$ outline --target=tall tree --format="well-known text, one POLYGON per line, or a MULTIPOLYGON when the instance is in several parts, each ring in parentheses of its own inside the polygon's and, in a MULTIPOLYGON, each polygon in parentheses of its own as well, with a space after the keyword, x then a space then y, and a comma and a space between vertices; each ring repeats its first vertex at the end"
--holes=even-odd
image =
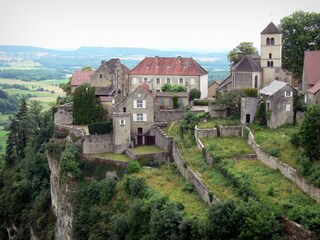
POLYGON ((227 57, 228 57, 228 59, 231 64, 231 65, 235 65, 237 63, 246 55, 256 54, 257 53, 257 49, 253 46, 253 42, 242 42, 231 51, 229 53, 227 57))
POLYGON ((283 57, 282 55, 283 63, 283 67, 284 67, 293 72, 295 78, 302 79, 304 56, 304 51, 311 50, 320 50, 320 13, 297 11, 292 14, 281 19, 279 27, 283 35, 282 39, 283 41, 283 57))

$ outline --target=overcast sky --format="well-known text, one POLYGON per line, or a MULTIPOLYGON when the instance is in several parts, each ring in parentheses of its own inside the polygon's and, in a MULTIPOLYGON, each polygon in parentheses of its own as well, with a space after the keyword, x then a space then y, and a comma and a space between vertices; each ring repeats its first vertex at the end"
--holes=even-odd
POLYGON ((243 41, 252 41, 259 49, 260 41, 260 32, 268 25, 271 20, 278 26, 280 19, 298 10, 320 12, 320 0, 173 0, 36 0, 0 0, 0 45, 25 45, 61 49, 73 49, 82 46, 127 47, 138 47, 162 49, 207 50, 230 50, 243 41))

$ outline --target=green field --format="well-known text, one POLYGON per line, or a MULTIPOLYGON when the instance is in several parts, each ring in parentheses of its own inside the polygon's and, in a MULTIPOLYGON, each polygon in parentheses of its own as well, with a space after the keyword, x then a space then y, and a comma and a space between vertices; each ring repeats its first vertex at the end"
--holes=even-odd
POLYGON ((300 126, 288 125, 275 129, 264 128, 256 125, 250 126, 256 141, 261 147, 263 149, 271 155, 279 158, 279 159, 295 169, 298 169, 297 160, 300 150, 293 146, 290 141, 292 135, 298 131, 299 127, 300 126))
POLYGON ((163 196, 167 196, 170 200, 177 203, 181 203, 184 205, 186 214, 192 216, 196 216, 202 219, 206 218, 208 209, 208 207, 201 199, 198 194, 194 191, 188 191, 186 187, 188 185, 186 181, 183 177, 178 170, 174 169, 167 164, 163 164, 158 168, 144 168, 138 173, 136 175, 145 179, 147 185, 158 192, 163 196))

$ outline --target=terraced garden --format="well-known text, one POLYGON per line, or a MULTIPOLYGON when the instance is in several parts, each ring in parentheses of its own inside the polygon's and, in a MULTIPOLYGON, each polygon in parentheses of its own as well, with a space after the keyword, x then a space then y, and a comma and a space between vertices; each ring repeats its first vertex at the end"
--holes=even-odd
POLYGON ((238 119, 225 118, 219 119, 213 118, 204 122, 200 122, 198 125, 198 128, 203 129, 210 129, 214 128, 218 125, 225 126, 236 126, 240 125, 240 120, 238 119))

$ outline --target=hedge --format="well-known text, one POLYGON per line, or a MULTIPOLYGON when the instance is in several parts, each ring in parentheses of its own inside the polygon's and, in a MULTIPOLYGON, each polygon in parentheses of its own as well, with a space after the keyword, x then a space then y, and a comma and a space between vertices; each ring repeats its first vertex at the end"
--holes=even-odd
POLYGON ((107 122, 99 122, 93 123, 88 125, 89 133, 92 134, 105 134, 111 132, 113 128, 111 120, 107 122))
POLYGON ((195 105, 193 106, 208 106, 209 102, 209 100, 194 100, 193 104, 195 105))

